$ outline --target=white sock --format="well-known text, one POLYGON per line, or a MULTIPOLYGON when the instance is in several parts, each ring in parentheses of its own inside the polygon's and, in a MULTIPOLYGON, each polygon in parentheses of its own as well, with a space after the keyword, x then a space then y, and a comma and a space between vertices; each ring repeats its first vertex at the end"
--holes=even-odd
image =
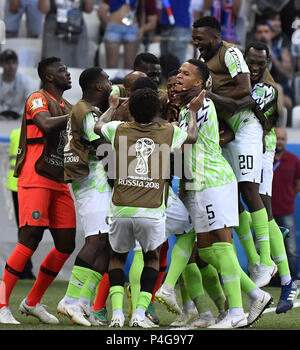
POLYGON ((242 307, 241 308, 239 307, 232 307, 234 308, 229 308, 229 312, 230 316, 234 317, 238 317, 244 315, 244 311, 242 307))
POLYGON ((264 293, 260 288, 256 286, 253 290, 248 293, 248 295, 250 298, 255 300, 263 297, 264 293))

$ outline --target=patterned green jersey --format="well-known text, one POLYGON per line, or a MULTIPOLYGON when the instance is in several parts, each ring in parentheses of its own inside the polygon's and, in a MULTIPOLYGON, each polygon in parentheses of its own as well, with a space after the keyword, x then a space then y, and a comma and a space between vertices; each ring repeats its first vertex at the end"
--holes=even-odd
MULTIPOLYGON (((89 155, 89 174, 86 178, 74 180, 72 182, 72 188, 75 198, 78 199, 89 196, 89 191, 92 189, 96 189, 100 192, 104 192, 111 191, 111 187, 109 185, 107 181, 107 176, 105 170, 101 161, 99 161, 95 155, 89 155)), ((98 118, 96 114, 92 112, 88 112, 83 119, 81 129, 82 137, 86 140, 91 142, 100 138, 100 136, 94 133, 94 127, 96 122, 98 118)))
MULTIPOLYGON (((237 74, 242 73, 249 73, 249 69, 241 52, 238 48, 232 47, 226 51, 224 59, 225 60, 225 64, 231 77, 234 78, 237 74)), ((230 126, 234 133, 238 132, 242 128, 250 124, 254 123, 257 119, 255 115, 251 109, 245 109, 241 111, 236 113, 230 118, 225 122, 230 126)))
MULTIPOLYGON (((258 109, 262 110, 265 106, 267 104, 271 101, 277 99, 278 95, 277 91, 276 90, 273 86, 263 83, 258 83, 253 86, 252 93, 252 97, 255 101, 257 105, 258 109)), ((276 147, 276 137, 275 130, 273 127, 265 137, 265 141, 266 151, 274 151, 276 147)), ((274 112, 275 107, 268 109, 265 113, 265 117, 268 118, 268 116, 272 115, 274 112)))
MULTIPOLYGON (((161 206, 157 208, 132 207, 126 206, 115 206, 111 200, 110 212, 108 216, 117 217, 139 217, 156 218, 160 218, 164 216, 166 207, 165 204, 165 199, 163 199, 161 206)), ((106 140, 112 144, 114 150, 114 140, 116 132, 118 126, 125 122, 119 121, 113 121, 106 124, 102 127, 101 131, 106 140)), ((186 139, 187 137, 187 133, 176 126, 174 126, 174 131, 173 138, 171 148, 172 153, 176 148, 180 148, 186 139)), ((134 187, 138 190, 137 186, 134 187)))
MULTIPOLYGON (((192 182, 185 182, 185 189, 188 190, 202 191, 206 189, 223 185, 230 183, 236 180, 235 176, 231 167, 222 154, 221 148, 219 145, 219 126, 216 112, 214 104, 210 99, 205 98, 202 107, 197 113, 198 138, 195 144, 191 145, 185 145, 184 158, 185 165, 189 171, 189 174, 192 178, 192 182)), ((189 117, 189 111, 188 106, 181 110, 179 117, 179 127, 186 131, 189 117)))

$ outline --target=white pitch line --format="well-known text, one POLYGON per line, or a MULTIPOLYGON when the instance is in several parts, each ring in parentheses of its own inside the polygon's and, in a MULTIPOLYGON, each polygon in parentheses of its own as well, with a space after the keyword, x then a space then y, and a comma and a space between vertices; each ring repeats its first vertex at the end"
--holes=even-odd
MULTIPOLYGON (((277 307, 270 307, 272 308, 267 308, 263 313, 263 314, 273 312, 275 312, 276 308, 277 307)), ((294 302, 293 308, 300 307, 300 302, 294 302)))
MULTIPOLYGON (((187 326, 169 328, 166 330, 186 330, 197 329, 197 327, 189 327, 187 324, 187 326)), ((276 311, 276 307, 271 307, 270 309, 270 307, 265 310, 264 310, 263 314, 274 312, 276 311)), ((295 308, 300 307, 300 301, 296 301, 298 302, 294 302, 293 308, 295 308)), ((247 316, 249 315, 247 314, 246 314, 247 316)))

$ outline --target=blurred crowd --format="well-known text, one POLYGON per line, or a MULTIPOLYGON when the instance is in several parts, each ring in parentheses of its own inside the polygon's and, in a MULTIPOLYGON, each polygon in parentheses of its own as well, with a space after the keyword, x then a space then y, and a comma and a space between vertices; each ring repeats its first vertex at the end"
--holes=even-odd
MULTIPOLYGON (((42 39, 41 58, 59 56, 69 67, 88 68, 89 62, 90 38, 89 34, 90 20, 83 15, 94 13, 99 22, 96 42, 97 48, 93 54, 94 65, 104 68, 117 68, 132 69, 135 56, 141 52, 151 52, 155 47, 155 54, 160 58, 162 70, 161 85, 165 85, 165 78, 169 72, 179 67, 181 63, 193 56, 197 58, 197 52, 193 48, 191 33, 193 22, 201 16, 212 15, 218 19, 222 28, 222 39, 236 44, 242 51, 252 39, 263 41, 268 44, 271 55, 269 68, 275 80, 278 84, 282 99, 283 113, 286 114, 287 126, 292 126, 291 116, 293 107, 300 104, 299 88, 300 84, 300 2, 295 0, 248 0, 101 0, 96 2, 95 0, 5 0, 3 17, 6 27, 6 39, 18 37, 22 18, 26 18, 27 37, 42 39), (120 55, 123 59, 120 67, 120 55)), ((10 68, 10 77, 5 71, 9 55, 5 54, 1 61, 4 71, 0 78, 2 92, 0 96, 0 114, 3 110, 2 102, 7 100, 4 94, 12 83, 13 70, 18 68, 10 68)))

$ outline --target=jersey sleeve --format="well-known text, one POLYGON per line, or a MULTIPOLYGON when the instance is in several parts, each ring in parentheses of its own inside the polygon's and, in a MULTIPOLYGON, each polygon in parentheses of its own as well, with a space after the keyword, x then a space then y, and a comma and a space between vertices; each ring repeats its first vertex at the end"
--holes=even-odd
POLYGON ((82 131, 82 137, 86 140, 90 142, 91 142, 100 138, 101 137, 94 132, 94 127, 98 119, 98 117, 96 113, 94 112, 88 112, 83 119, 82 124, 81 133, 82 131))
POLYGON ((114 137, 118 126, 125 122, 119 121, 112 121, 103 125, 101 129, 101 132, 105 139, 109 142, 113 144, 114 137))
POLYGON ((234 78, 237 74, 242 73, 250 73, 249 70, 242 53, 239 49, 234 47, 231 47, 226 50, 225 57, 225 64, 232 78, 234 78))
POLYGON ((29 97, 26 103, 26 108, 27 116, 33 118, 34 118, 34 116, 40 112, 49 112, 48 103, 46 98, 43 94, 39 92, 35 92, 29 97))
POLYGON ((256 104, 258 109, 262 110, 266 104, 267 104, 271 101, 277 98, 277 92, 273 86, 262 83, 256 83, 253 88, 251 95, 256 104))
POLYGON ((182 130, 182 129, 175 125, 173 125, 174 131, 172 143, 171 148, 171 153, 175 152, 174 151, 174 149, 179 148, 181 147, 187 138, 188 135, 186 131, 182 130))
POLYGON ((112 95, 114 93, 118 95, 116 96, 120 97, 121 94, 120 89, 117 85, 112 85, 111 92, 112 95))

